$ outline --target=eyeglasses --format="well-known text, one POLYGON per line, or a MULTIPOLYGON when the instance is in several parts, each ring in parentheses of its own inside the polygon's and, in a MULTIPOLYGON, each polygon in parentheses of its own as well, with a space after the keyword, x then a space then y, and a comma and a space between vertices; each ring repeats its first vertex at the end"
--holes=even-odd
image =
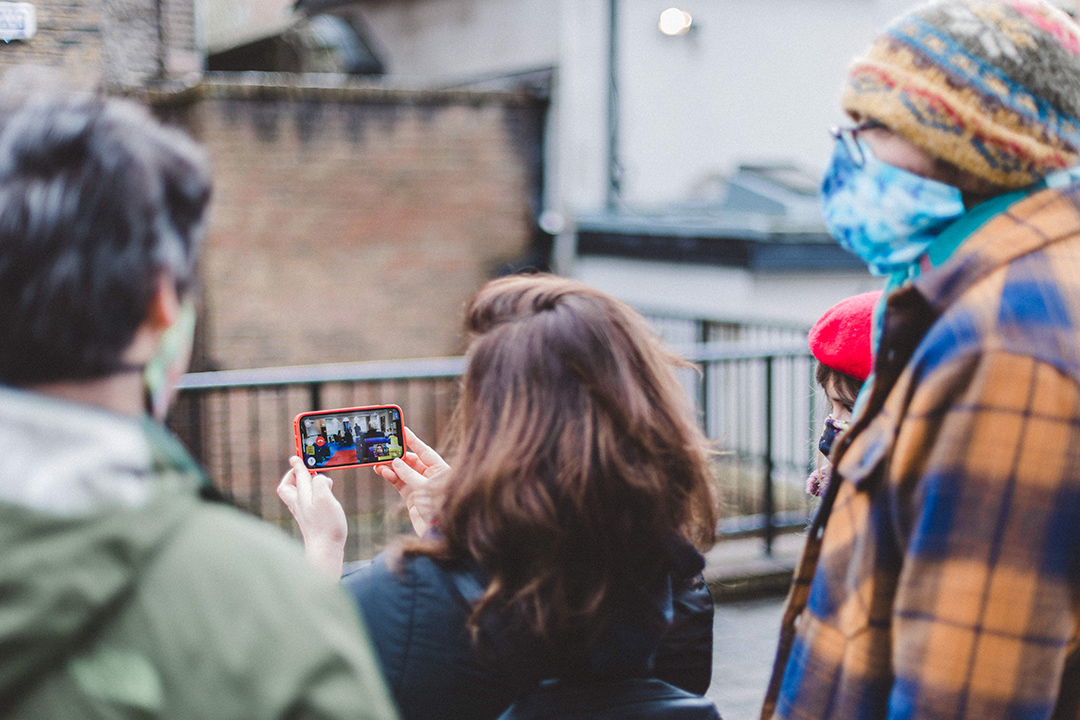
POLYGON ((883 123, 873 120, 867 120, 854 126, 833 127, 830 131, 833 137, 841 143, 854 166, 862 167, 866 160, 864 152, 857 140, 858 133, 867 130, 887 127, 883 123))

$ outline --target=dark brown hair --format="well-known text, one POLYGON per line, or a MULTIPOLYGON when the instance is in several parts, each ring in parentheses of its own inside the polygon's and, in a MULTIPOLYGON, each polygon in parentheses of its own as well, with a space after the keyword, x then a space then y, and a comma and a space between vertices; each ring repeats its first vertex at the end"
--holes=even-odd
POLYGON ((461 397, 455 413, 450 475, 440 521, 441 538, 411 545, 406 551, 448 560, 474 560, 492 578, 468 622, 475 638, 491 617, 498 627, 526 633, 559 652, 585 647, 608 625, 619 587, 654 587, 676 568, 679 539, 702 547, 712 543, 716 519, 707 441, 694 420, 687 397, 672 370, 683 361, 665 350, 636 311, 587 285, 548 275, 505 277, 485 285, 468 308, 466 326, 471 338, 461 397))
POLYGON ((0 285, 0 383, 22 386, 65 380, 88 380, 131 369, 122 361, 162 277, 172 281, 181 297, 196 281, 196 264, 211 187, 206 154, 178 129, 164 127, 143 107, 126 100, 96 96, 41 95, 19 101, 7 98, 0 102, 0 285))
POLYGON ((860 380, 850 375, 827 366, 819 361, 816 368, 815 378, 819 386, 824 389, 828 389, 830 381, 837 396, 850 410, 854 404, 863 384, 860 380))

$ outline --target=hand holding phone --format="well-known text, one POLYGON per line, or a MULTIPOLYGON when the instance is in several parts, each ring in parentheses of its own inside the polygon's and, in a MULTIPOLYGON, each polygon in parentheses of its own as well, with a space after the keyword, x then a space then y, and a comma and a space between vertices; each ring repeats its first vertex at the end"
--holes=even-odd
POLYGON ((404 424, 401 409, 395 405, 380 405, 300 413, 294 420, 297 454, 309 470, 324 470, 385 464, 405 454, 404 424))
POLYGON ((310 563, 335 581, 340 579, 347 533, 347 521, 343 508, 332 493, 333 481, 326 475, 310 473, 301 459, 295 456, 290 458, 290 469, 283 477, 277 489, 278 496, 287 507, 299 526, 304 539, 305 556, 310 563))
POLYGON ((388 465, 381 465, 375 468, 376 472, 396 488, 406 504, 414 530, 421 538, 434 523, 443 503, 447 473, 450 468, 440 455, 417 437, 409 428, 404 428, 408 451, 403 459, 397 459, 388 465))

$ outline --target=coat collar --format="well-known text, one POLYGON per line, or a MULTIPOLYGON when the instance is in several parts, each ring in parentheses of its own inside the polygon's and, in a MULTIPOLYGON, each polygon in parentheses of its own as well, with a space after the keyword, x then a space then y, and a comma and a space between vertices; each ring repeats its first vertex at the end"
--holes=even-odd
POLYGON ((1067 238, 1080 234, 1080 182, 1061 189, 1045 189, 1020 200, 972 234, 939 269, 912 279, 911 284, 938 316, 955 302, 968 288, 995 271, 1022 256, 1045 248, 1067 238))
POLYGON ((170 488, 191 495, 207 484, 201 470, 175 438, 161 426, 146 418, 130 418, 94 407, 0 385, 0 502, 58 515, 77 515, 92 512, 104 505, 138 507, 146 504, 156 493, 170 488))

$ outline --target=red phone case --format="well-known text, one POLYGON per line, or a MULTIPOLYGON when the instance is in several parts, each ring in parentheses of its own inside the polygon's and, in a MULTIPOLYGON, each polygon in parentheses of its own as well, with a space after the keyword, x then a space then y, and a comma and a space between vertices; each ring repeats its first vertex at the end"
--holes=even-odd
POLYGON ((405 450, 403 413, 398 405, 377 405, 369 406, 313 411, 298 414, 294 419, 294 429, 296 452, 311 472, 318 472, 356 467, 366 467, 390 463, 395 457, 403 457, 405 450), (321 424, 301 426, 307 419, 321 424), (367 426, 361 433, 359 421, 367 426))

